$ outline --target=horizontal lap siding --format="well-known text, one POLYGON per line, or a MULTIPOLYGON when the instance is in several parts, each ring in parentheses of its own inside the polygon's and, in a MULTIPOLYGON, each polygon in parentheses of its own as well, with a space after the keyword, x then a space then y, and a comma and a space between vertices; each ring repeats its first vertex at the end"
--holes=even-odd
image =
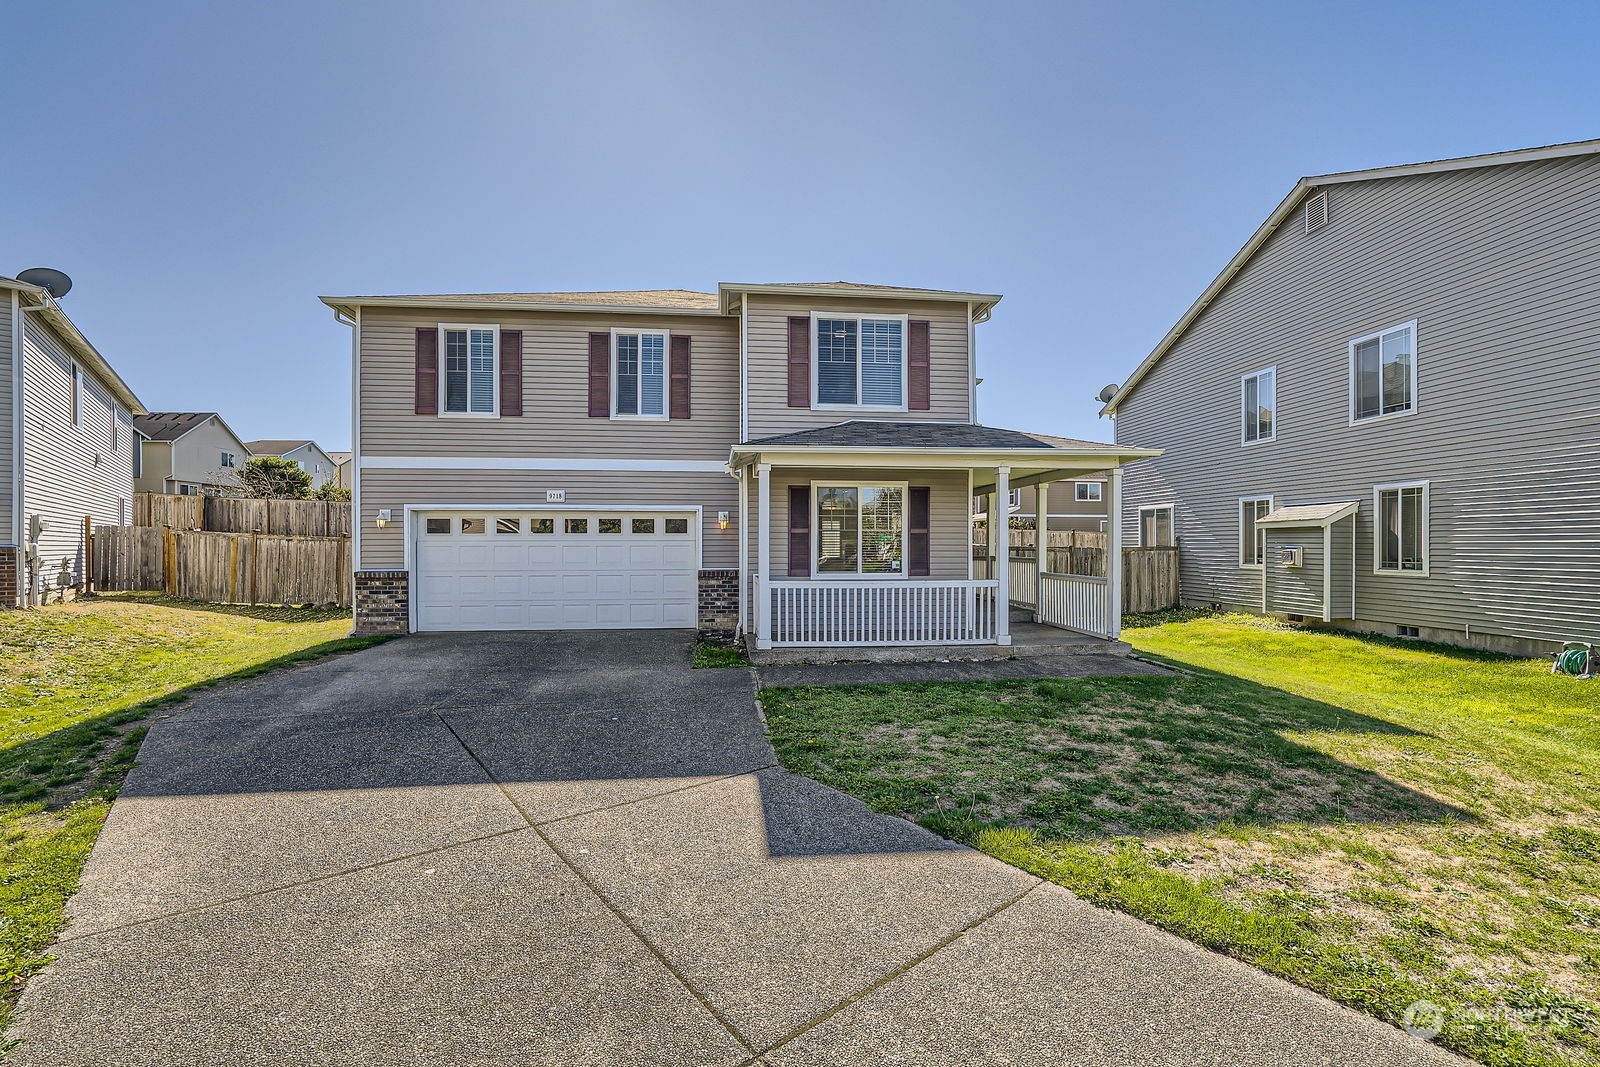
POLYGON ((1237 496, 1271 493, 1279 504, 1356 499, 1357 622, 1403 624, 1547 641, 1600 635, 1600 487, 1592 476, 1600 462, 1592 372, 1600 334, 1600 159, 1580 158, 1333 186, 1328 227, 1306 237, 1293 215, 1118 409, 1117 441, 1166 448, 1164 456, 1132 466, 1126 477, 1129 521, 1140 504, 1173 502, 1183 546, 1183 599, 1260 610, 1256 575, 1238 569, 1237 496), (1348 341, 1416 318, 1419 386, 1416 414, 1360 425, 1348 425, 1348 341), (1373 574, 1373 485, 1414 479, 1431 481, 1430 575, 1373 574), (1245 448, 1239 444, 1239 375, 1273 364, 1278 368, 1278 440, 1245 448))
POLYGON ((17 297, 15 293, 7 291, 0 298, 0 480, 0 525, 0 545, 13 544, 16 539, 12 488, 15 484, 16 471, 14 460, 14 344, 13 323, 17 297))
POLYGON ((1301 614, 1320 618, 1323 613, 1324 580, 1326 565, 1322 528, 1310 527, 1295 529, 1272 529, 1267 532, 1264 577, 1267 583, 1267 611, 1275 613, 1301 614), (1302 566, 1298 568, 1281 567, 1278 562, 1283 548, 1298 545, 1302 551, 1302 566))
POLYGON ((399 470, 366 470, 362 472, 361 535, 361 569, 402 568, 404 560, 403 508, 409 504, 477 504, 544 505, 547 490, 565 490, 565 507, 577 512, 588 507, 623 505, 662 506, 700 506, 704 508, 703 563, 709 569, 733 568, 737 563, 737 493, 735 480, 725 474, 586 472, 399 470), (395 521, 379 530, 372 519, 379 508, 391 508, 395 521), (731 511, 728 530, 717 529, 716 514, 722 510, 731 511))
POLYGON ((463 308, 433 312, 366 308, 361 320, 361 456, 525 456, 726 460, 738 433, 738 326, 736 318, 659 315, 478 312, 463 308), (523 415, 490 419, 454 418, 414 414, 414 352, 416 328, 437 326, 442 322, 491 325, 522 330, 523 415), (588 334, 615 329, 665 330, 691 336, 691 420, 621 421, 588 416, 588 334))
POLYGON ((820 293, 813 297, 750 296, 747 342, 749 350, 749 434, 752 439, 798 431, 858 418, 971 422, 971 362, 969 358, 967 308, 966 303, 869 301, 839 298, 820 293), (877 413, 788 407, 788 318, 797 315, 809 315, 814 311, 859 314, 893 314, 930 322, 930 409, 877 413))

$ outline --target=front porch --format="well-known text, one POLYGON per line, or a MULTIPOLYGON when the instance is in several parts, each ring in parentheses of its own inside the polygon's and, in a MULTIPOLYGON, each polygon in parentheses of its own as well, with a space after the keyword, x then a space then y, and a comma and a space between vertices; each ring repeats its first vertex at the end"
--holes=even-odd
POLYGON ((1120 546, 1121 465, 1149 452, 962 424, 861 422, 759 440, 735 448, 730 468, 741 481, 740 630, 757 662, 1005 658, 1086 650, 1119 652, 1120 583, 1115 561, 1107 578, 1019 572, 1010 559, 1009 537, 990 530, 994 577, 974 575, 971 545, 971 501, 975 494, 1004 500, 1011 489, 1109 470, 1110 543, 1120 546), (1032 607, 1014 620, 1012 608, 1021 603, 1032 607))

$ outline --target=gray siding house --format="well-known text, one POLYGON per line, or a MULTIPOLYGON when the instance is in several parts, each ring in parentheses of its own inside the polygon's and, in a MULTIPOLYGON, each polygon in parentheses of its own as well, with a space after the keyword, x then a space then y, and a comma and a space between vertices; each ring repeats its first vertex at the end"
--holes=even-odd
POLYGON ((1120 445, 1163 447, 1163 456, 1129 469, 1123 509, 1133 542, 1179 543, 1183 601, 1509 651, 1542 651, 1563 640, 1600 640, 1600 198, 1600 140, 1303 179, 1105 406, 1120 445))
POLYGON ((325 484, 336 481, 338 464, 332 457, 313 441, 301 439, 267 439, 245 442, 251 456, 274 456, 294 462, 311 475, 311 489, 319 489, 325 484))
POLYGON ((139 436, 139 450, 135 466, 135 487, 137 491, 186 495, 225 491, 236 485, 236 474, 252 453, 216 412, 158 412, 139 416, 133 421, 139 436))
MULTIPOLYGON (((1103 533, 1107 527, 1106 484, 1108 479, 1104 473, 1096 473, 1072 480, 1050 483, 1046 486, 1031 486, 1010 491, 1006 510, 1010 520, 1023 519, 1055 532, 1077 531, 1103 533), (1038 503, 1042 491, 1046 504, 1046 511, 1041 525, 1038 503)), ((975 521, 987 521, 987 498, 979 496, 973 500, 973 517, 975 521)))

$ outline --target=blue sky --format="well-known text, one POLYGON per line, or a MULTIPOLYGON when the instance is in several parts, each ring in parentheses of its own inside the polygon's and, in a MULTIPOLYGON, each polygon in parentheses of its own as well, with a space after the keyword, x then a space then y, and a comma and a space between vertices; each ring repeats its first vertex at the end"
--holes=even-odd
POLYGON ((349 334, 315 298, 321 294, 679 287, 711 290, 718 281, 847 280, 999 292, 1006 298, 979 336, 983 422, 1109 440, 1091 395, 1136 365, 1300 176, 1600 136, 1600 4, 1377 3, 697 3, 149 3, 38 4, 8 13, 6 150, 0 162, 0 274, 42 264, 65 269, 77 282, 63 306, 153 410, 220 410, 244 437, 313 437, 333 449, 349 446, 349 334))

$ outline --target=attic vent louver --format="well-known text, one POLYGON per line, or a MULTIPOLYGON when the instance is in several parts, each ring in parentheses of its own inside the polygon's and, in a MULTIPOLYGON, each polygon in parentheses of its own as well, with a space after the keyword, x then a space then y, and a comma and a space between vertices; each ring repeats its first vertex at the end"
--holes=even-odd
POLYGON ((1328 221, 1328 209, 1327 194, 1325 190, 1307 199, 1305 203, 1304 223, 1305 233, 1309 234, 1326 225, 1328 221))

